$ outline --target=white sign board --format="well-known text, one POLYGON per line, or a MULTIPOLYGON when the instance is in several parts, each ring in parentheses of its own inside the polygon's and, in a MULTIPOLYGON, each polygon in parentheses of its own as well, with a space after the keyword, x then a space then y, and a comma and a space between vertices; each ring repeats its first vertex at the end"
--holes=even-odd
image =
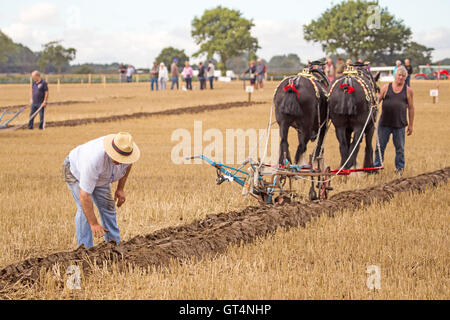
POLYGON ((231 78, 229 77, 224 77, 222 76, 218 78, 218 81, 223 82, 231 82, 231 78))
POLYGON ((438 97, 439 93, 439 90, 437 89, 431 89, 430 92, 430 97, 438 97))
POLYGON ((246 92, 249 93, 253 93, 254 91, 254 87, 252 86, 246 86, 246 92))

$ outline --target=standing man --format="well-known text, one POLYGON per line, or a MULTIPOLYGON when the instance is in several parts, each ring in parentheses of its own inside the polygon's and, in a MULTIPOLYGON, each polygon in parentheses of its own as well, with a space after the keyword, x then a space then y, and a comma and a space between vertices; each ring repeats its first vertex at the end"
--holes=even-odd
POLYGON ((135 71, 134 67, 130 65, 128 65, 126 73, 126 78, 127 82, 132 82, 133 75, 135 71))
POLYGON ((264 86, 265 73, 266 69, 266 68, 262 60, 263 59, 258 59, 256 69, 256 74, 257 86, 259 86, 262 90, 264 86))
POLYGON ((199 61, 199 69, 198 78, 200 82, 200 89, 202 90, 206 89, 206 68, 201 61, 200 63, 199 61))
POLYGON ((45 125, 44 120, 45 106, 46 108, 49 93, 48 86, 45 80, 41 79, 40 71, 33 71, 31 75, 32 76, 31 97, 30 99, 31 105, 30 119, 28 125, 28 129, 32 130, 34 126, 34 120, 35 114, 39 108, 41 108, 39 112, 40 118, 39 129, 43 130, 45 125))
POLYGON ((250 83, 255 89, 256 87, 256 68, 255 63, 252 59, 250 62, 250 66, 249 67, 242 75, 243 77, 245 74, 249 74, 250 79, 250 83))
POLYGON ((112 134, 92 140, 73 149, 65 160, 62 169, 64 179, 68 186, 76 203, 77 209, 75 220, 78 245, 83 245, 88 248, 93 247, 93 236, 98 237, 104 236, 106 242, 115 241, 118 245, 120 241, 120 234, 116 219, 116 201, 119 208, 126 200, 124 188, 133 163, 139 159, 140 151, 130 134, 122 132, 117 134, 112 134), (110 184, 115 181, 119 181, 113 198, 110 184), (93 203, 97 206, 99 212, 101 225, 98 221, 94 213, 93 203))
POLYGON ((345 64, 342 58, 338 57, 340 58, 337 58, 336 67, 336 78, 342 77, 345 70, 345 64))
POLYGON ((153 64, 153 66, 150 71, 151 81, 151 88, 152 92, 154 89, 154 85, 156 85, 156 91, 158 91, 158 87, 159 71, 159 67, 156 61, 153 64))
POLYGON ((209 80, 210 88, 211 90, 215 89, 213 87, 214 77, 215 69, 214 65, 210 59, 208 62, 207 73, 208 80, 209 80))
POLYGON ((410 136, 413 132, 414 113, 413 92, 411 88, 407 86, 405 82, 407 75, 407 69, 403 66, 399 66, 396 71, 394 82, 384 85, 379 94, 379 100, 382 101, 382 111, 378 126, 378 134, 381 151, 377 149, 375 152, 375 167, 381 166, 380 152, 383 160, 384 158, 384 153, 391 134, 393 135, 393 141, 396 151, 395 164, 397 173, 402 174, 405 166, 404 150, 405 142, 405 127, 407 127, 407 135, 410 136), (407 119, 407 109, 408 111, 409 125, 407 119))
POLYGON ((406 79, 406 83, 410 88, 410 82, 411 76, 413 72, 413 69, 410 63, 410 61, 409 59, 405 59, 405 67, 407 71, 408 75, 406 79))
POLYGON ((171 65, 171 90, 175 89, 174 88, 175 83, 177 87, 177 91, 179 88, 179 70, 177 65, 178 61, 178 59, 174 57, 173 62, 171 65))

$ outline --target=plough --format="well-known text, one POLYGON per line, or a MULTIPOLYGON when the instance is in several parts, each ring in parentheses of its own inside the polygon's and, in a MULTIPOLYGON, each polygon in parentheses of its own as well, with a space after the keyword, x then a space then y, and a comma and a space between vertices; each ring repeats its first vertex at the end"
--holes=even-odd
POLYGON ((214 161, 203 155, 195 155, 187 159, 200 159, 204 161, 215 168, 217 173, 216 183, 220 185, 224 182, 232 182, 236 183, 242 187, 242 194, 245 196, 250 195, 262 203, 269 204, 281 204, 293 201, 300 198, 300 196, 293 187, 293 180, 303 179, 312 183, 309 192, 309 200, 324 200, 328 198, 329 192, 334 189, 331 186, 331 182, 334 176, 341 175, 348 175, 354 172, 372 172, 385 168, 381 167, 354 169, 346 169, 332 170, 326 166, 323 157, 317 157, 313 162, 310 156, 310 164, 304 165, 299 165, 291 164, 285 161, 286 165, 276 165, 259 162, 255 162, 251 159, 246 160, 240 167, 236 168, 214 161))
POLYGON ((25 110, 26 106, 22 106, 16 111, 9 111, 8 108, 5 108, 1 114, 0 117, 0 129, 2 129, 6 128, 9 124, 11 122, 16 118, 25 110), (9 115, 13 115, 8 119, 7 120, 6 118, 9 115), (5 120, 3 120, 4 118, 5 118, 5 120))

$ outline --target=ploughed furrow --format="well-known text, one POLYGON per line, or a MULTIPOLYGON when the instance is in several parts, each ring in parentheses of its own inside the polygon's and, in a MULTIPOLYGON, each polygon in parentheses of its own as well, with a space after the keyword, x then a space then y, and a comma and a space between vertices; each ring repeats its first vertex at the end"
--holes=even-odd
POLYGON ((84 125, 94 123, 101 123, 134 119, 156 116, 175 115, 188 114, 192 114, 210 111, 222 110, 240 107, 247 107, 258 104, 262 104, 265 102, 253 102, 239 101, 237 102, 232 102, 209 105, 203 105, 188 107, 184 107, 152 112, 140 112, 128 114, 115 115, 102 117, 85 118, 46 122, 46 127, 60 127, 84 125))
POLYGON ((280 227, 285 228, 303 226, 312 219, 321 215, 333 216, 341 209, 357 209, 377 201, 388 201, 397 194, 404 192, 423 191, 428 188, 447 182, 450 171, 450 167, 413 177, 397 179, 386 184, 358 190, 342 192, 333 196, 328 200, 306 204, 289 204, 282 206, 256 206, 248 207, 243 210, 217 214, 212 214, 201 220, 197 220, 189 224, 166 228, 145 236, 138 236, 117 246, 113 243, 102 244, 90 249, 86 249, 82 246, 73 251, 56 253, 46 257, 32 258, 6 267, 0 271, 0 288, 19 281, 37 280, 42 268, 49 270, 57 263, 61 267, 65 268, 71 264, 77 264, 82 267, 85 273, 89 273, 93 262, 102 264, 115 262, 122 266, 129 264, 143 267, 168 265, 171 259, 181 260, 189 258, 199 258, 209 255, 224 252, 230 244, 245 243, 274 232, 280 227))

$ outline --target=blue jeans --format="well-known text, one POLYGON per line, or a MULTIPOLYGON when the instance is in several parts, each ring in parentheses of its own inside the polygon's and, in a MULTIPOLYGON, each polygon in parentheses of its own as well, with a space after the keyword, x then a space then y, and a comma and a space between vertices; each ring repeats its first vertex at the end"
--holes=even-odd
POLYGON ((179 88, 179 78, 176 76, 172 76, 171 81, 172 82, 171 85, 171 90, 175 89, 174 88, 175 83, 177 87, 177 91, 179 88))
POLYGON ((408 75, 405 81, 406 84, 409 88, 410 86, 410 81, 411 77, 408 75))
MULTIPOLYGON (((39 125, 39 129, 44 129, 44 117, 45 107, 39 111, 40 120, 39 125)), ((30 116, 36 112, 39 108, 42 105, 40 104, 32 104, 31 107, 30 116)), ((30 119, 28 125, 28 129, 33 129, 34 125, 34 117, 30 119)))
POLYGON ((152 92, 154 89, 154 85, 156 85, 156 91, 158 91, 158 78, 152 78, 151 81, 151 88, 152 92))
MULTIPOLYGON (((405 143, 405 128, 396 128, 380 126, 378 128, 378 134, 381 151, 381 156, 383 160, 385 151, 385 150, 391 134, 393 135, 393 142, 396 150, 395 165, 397 170, 403 170, 405 165, 404 149, 405 143)), ((381 162, 378 149, 378 145, 375 151, 375 162, 374 164, 376 167, 381 166, 381 162)))
POLYGON ((192 90, 192 78, 185 78, 186 85, 186 89, 191 90, 192 90))
MULTIPOLYGON (((101 225, 109 231, 105 234, 104 238, 107 243, 113 240, 118 244, 120 243, 120 232, 117 224, 115 203, 112 195, 110 183, 106 186, 96 187, 91 195, 91 198, 93 202, 98 209, 100 216, 101 225)), ((65 182, 66 182, 76 204, 77 210, 75 218, 76 234, 78 245, 83 245, 87 248, 93 247, 93 235, 89 224, 83 211, 79 197, 80 191, 79 181, 70 173, 70 163, 67 157, 63 165, 63 175, 65 182)))
POLYGON ((209 77, 210 89, 213 89, 213 85, 214 77, 209 77))

